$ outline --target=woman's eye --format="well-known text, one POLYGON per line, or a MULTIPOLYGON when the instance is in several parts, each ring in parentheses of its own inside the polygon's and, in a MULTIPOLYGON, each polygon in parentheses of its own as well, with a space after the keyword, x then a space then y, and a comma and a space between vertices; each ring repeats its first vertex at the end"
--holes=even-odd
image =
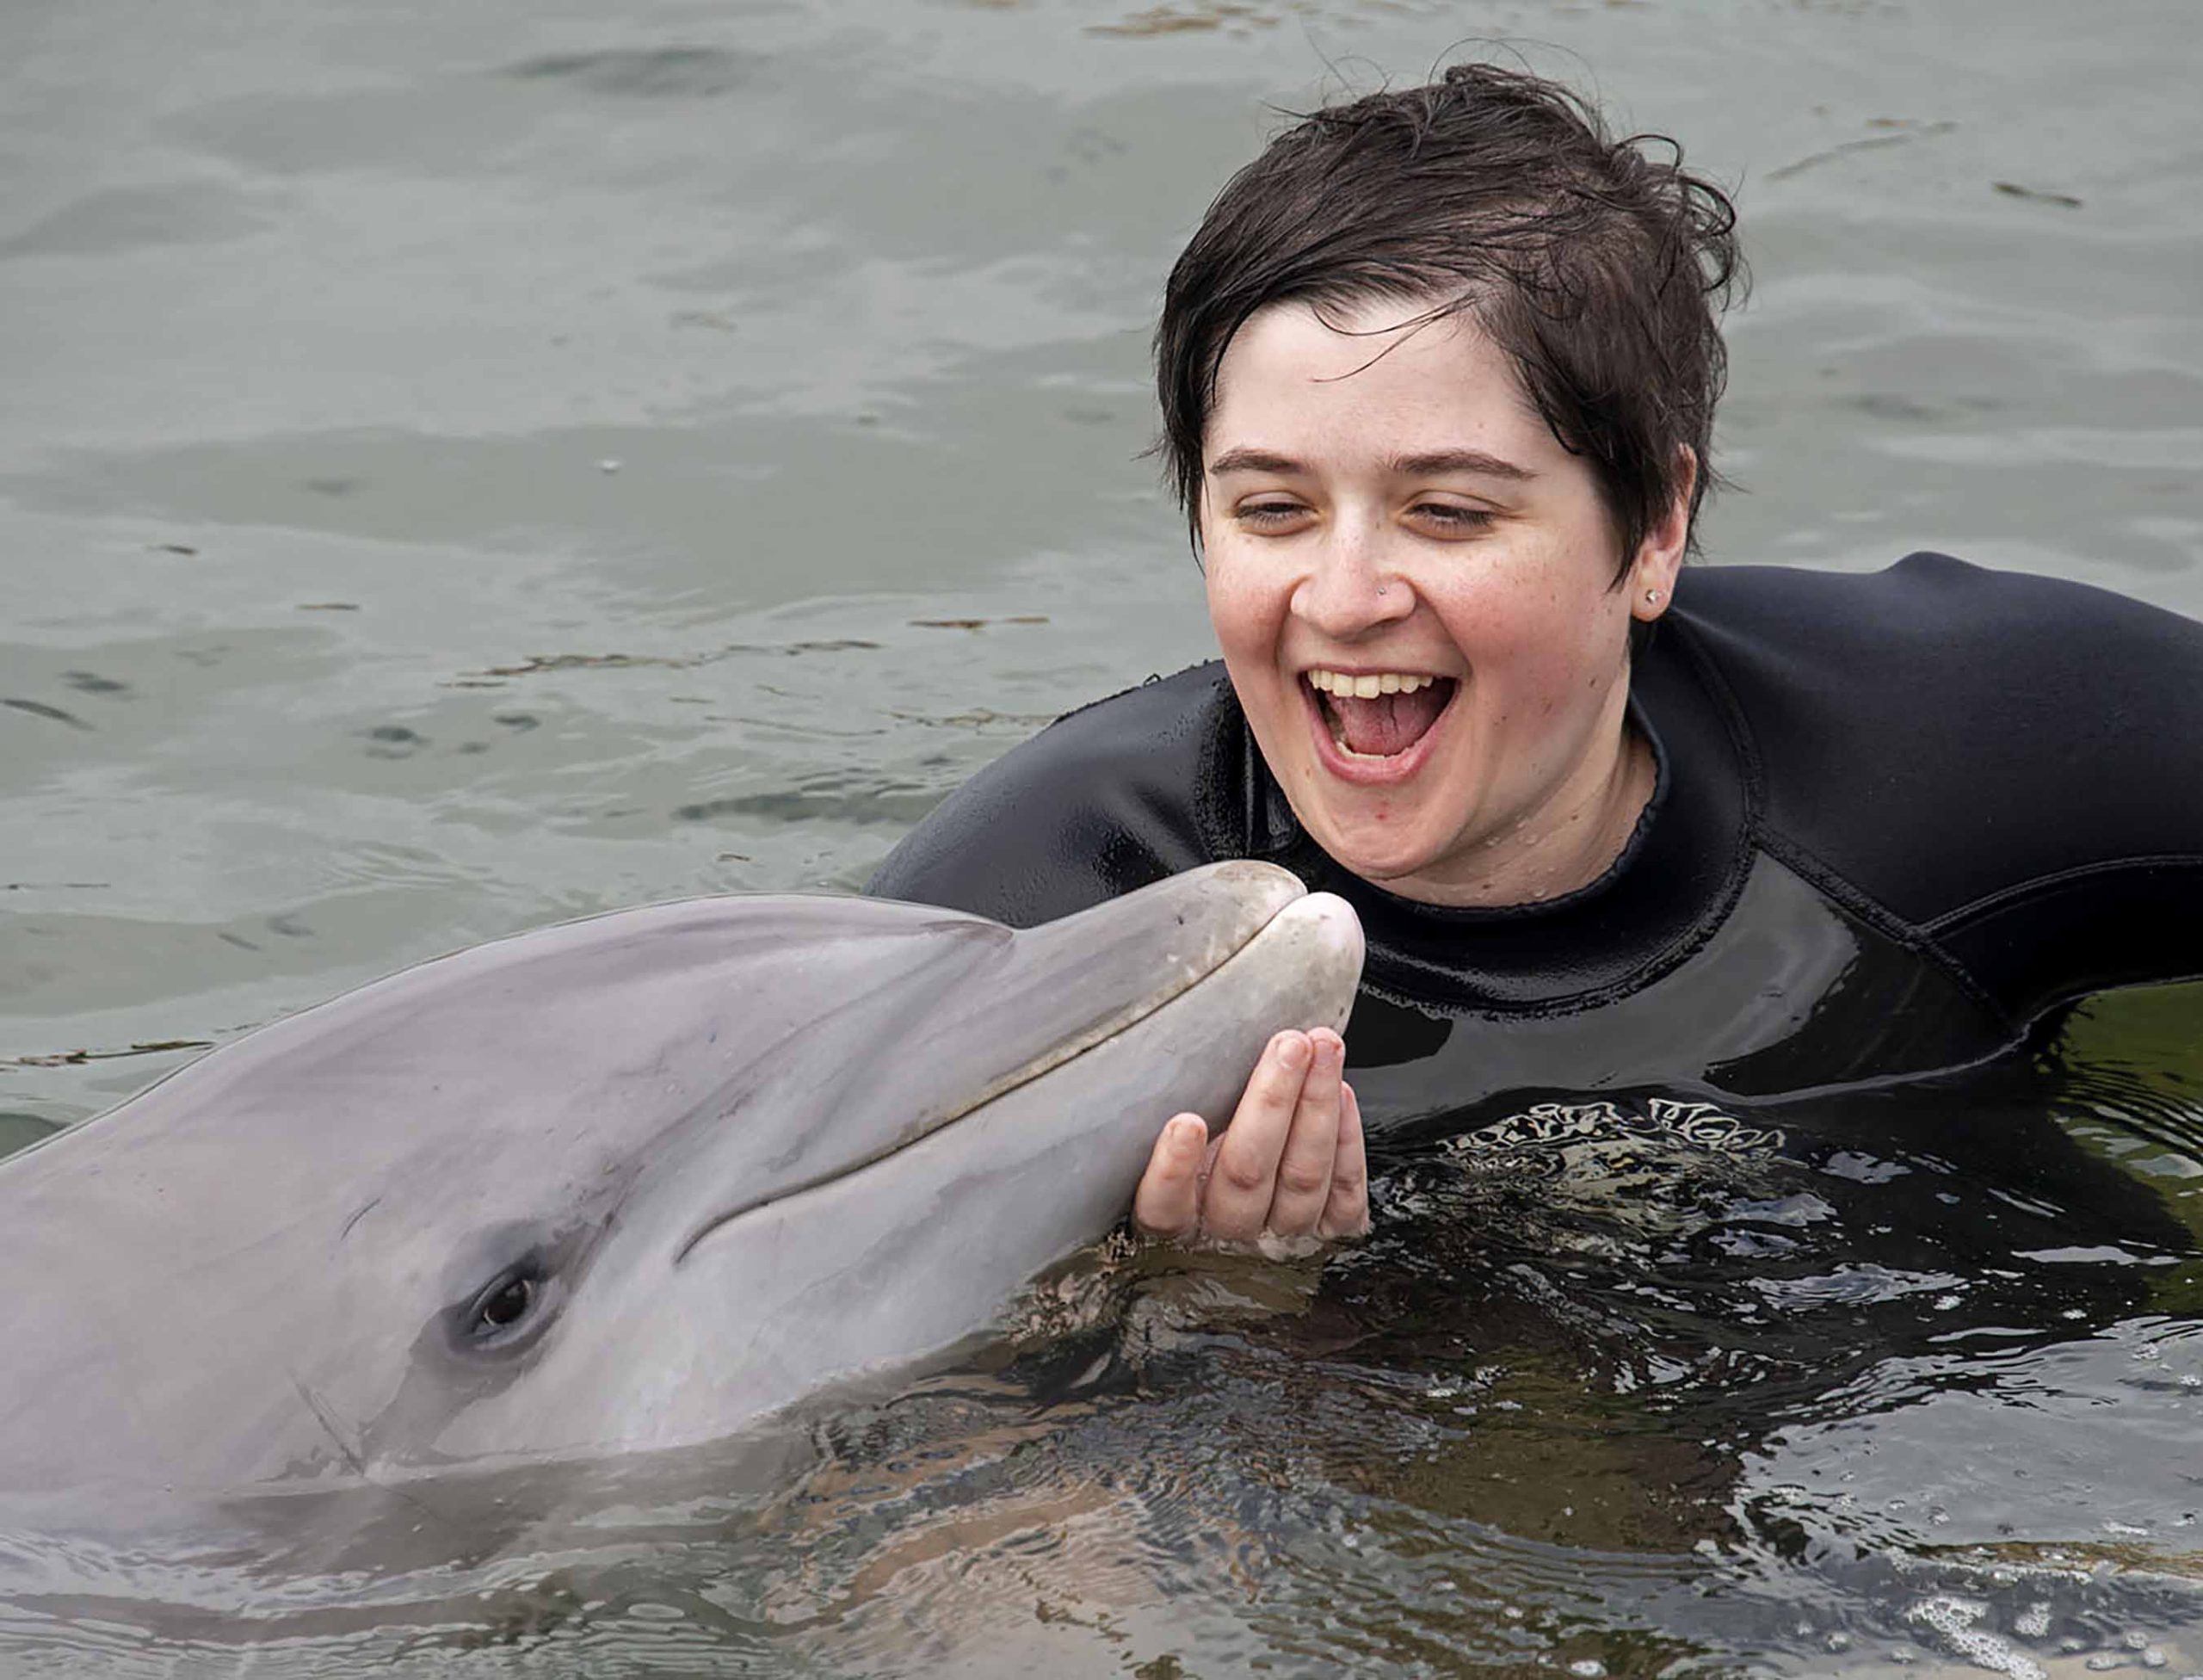
POLYGON ((1235 516, 1239 524, 1258 529, 1274 529, 1288 526, 1305 516, 1309 510, 1297 503, 1278 501, 1243 503, 1236 510, 1235 516))
POLYGON ((1416 522, 1445 534, 1466 534, 1481 531, 1491 525, 1494 516, 1490 510, 1457 504, 1423 502, 1416 503, 1410 511, 1416 522))

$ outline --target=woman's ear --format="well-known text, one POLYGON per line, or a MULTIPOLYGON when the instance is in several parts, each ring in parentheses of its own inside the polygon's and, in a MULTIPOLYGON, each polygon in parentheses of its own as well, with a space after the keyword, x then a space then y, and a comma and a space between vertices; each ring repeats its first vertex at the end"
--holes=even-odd
POLYGON ((1675 584, 1688 545, 1692 510, 1698 475, 1698 461, 1694 451, 1686 445, 1679 448, 1675 493, 1663 517, 1647 532, 1631 565, 1631 612, 1637 620, 1648 623, 1662 616, 1672 602, 1675 584))

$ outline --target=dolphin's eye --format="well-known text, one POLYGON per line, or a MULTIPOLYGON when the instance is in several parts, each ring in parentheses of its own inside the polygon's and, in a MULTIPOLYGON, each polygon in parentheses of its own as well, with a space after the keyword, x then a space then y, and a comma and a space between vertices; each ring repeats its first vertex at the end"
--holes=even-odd
POLYGON ((506 1268, 480 1290, 464 1311, 460 1328, 463 1341, 477 1349, 503 1348, 523 1337, 542 1316, 551 1286, 540 1257, 532 1257, 506 1268))
POLYGON ((442 1282, 441 1302, 430 1325, 444 1350, 462 1359, 484 1361, 476 1370, 511 1364, 518 1356, 532 1352, 557 1325, 578 1274, 587 1264, 593 1233, 589 1228, 547 1229, 538 1224, 516 1222, 480 1231, 454 1253, 442 1282))
POLYGON ((480 1302, 477 1309, 478 1316, 484 1325, 494 1330, 507 1329, 528 1312, 533 1301, 536 1284, 532 1278, 523 1275, 511 1278, 480 1302))

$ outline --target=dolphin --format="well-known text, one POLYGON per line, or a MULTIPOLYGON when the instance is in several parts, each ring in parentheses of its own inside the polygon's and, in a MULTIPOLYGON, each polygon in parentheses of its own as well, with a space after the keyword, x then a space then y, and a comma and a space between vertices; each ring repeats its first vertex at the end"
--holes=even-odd
POLYGON ((0 1163, 0 1495, 79 1510, 135 1494, 213 1500, 298 1487, 410 1485, 463 1467, 538 1465, 722 1441, 821 1392, 906 1374, 984 1331, 1022 1282, 1119 1221, 1163 1119, 1183 1109, 1224 1124, 1267 1038, 1283 1028, 1343 1027, 1360 975, 1361 934, 1350 907, 1270 865, 1235 861, 1194 870, 1069 918, 1023 931, 936 907, 817 895, 721 897, 633 909, 522 934, 430 961, 239 1038, 102 1115, 0 1163))

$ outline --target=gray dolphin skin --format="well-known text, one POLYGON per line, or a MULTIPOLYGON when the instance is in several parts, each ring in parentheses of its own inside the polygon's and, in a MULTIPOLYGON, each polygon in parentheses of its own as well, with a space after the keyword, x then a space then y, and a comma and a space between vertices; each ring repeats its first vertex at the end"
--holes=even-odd
POLYGON ((101 1116, 0 1165, 0 1495, 88 1508, 130 1493, 205 1498, 617 1455, 721 1439, 824 1387, 904 1372, 985 1328, 1022 1282, 1119 1221, 1163 1119, 1189 1108, 1221 1124, 1274 1030, 1343 1026, 1361 965, 1361 935, 1349 907, 1268 865, 1233 862, 1193 871, 1076 917, 1024 932, 937 908, 800 895, 706 899, 626 911, 518 936, 432 961, 245 1036, 101 1116))

